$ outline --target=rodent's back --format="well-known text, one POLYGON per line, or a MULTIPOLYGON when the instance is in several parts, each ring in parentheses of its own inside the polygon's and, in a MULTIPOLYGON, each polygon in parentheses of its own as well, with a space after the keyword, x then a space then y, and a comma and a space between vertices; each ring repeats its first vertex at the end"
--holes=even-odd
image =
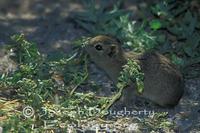
MULTIPOLYGON (((171 63, 169 59, 168 59, 164 56, 156 52, 146 52, 144 53, 139 55, 135 55, 131 57, 133 58, 139 62, 143 73, 144 73, 144 91, 141 96, 155 102, 156 103, 162 106, 173 106, 177 104, 182 96, 184 91, 183 90, 183 83, 182 76, 180 72, 176 67, 175 65, 171 63)), ((130 59, 130 55, 129 53, 129 57, 130 59)))

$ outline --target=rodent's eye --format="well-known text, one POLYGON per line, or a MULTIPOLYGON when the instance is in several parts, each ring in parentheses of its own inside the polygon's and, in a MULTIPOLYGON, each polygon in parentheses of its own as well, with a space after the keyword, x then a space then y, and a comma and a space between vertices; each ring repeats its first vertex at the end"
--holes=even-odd
POLYGON ((95 46, 96 50, 101 51, 99 50, 103 50, 103 47, 99 44, 98 44, 95 46))

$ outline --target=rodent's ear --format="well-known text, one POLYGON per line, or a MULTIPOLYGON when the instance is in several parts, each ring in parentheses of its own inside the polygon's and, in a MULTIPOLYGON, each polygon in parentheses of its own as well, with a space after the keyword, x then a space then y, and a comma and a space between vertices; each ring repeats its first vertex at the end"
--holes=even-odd
POLYGON ((117 55, 118 53, 118 45, 111 45, 109 48, 108 55, 109 57, 113 57, 117 55))

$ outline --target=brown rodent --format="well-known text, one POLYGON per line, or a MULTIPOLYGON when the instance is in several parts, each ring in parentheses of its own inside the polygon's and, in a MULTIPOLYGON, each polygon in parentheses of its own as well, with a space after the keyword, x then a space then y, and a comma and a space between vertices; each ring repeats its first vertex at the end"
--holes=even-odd
POLYGON ((15 52, 14 54, 13 49, 8 50, 2 46, 0 46, 0 75, 3 74, 8 74, 8 73, 16 71, 18 66, 16 62, 12 60, 12 56, 13 57, 15 56, 15 52))
POLYGON ((127 59, 132 59, 138 62, 144 74, 144 90, 142 94, 138 94, 135 87, 137 86, 133 82, 128 89, 124 89, 125 93, 128 94, 128 97, 133 97, 136 95, 140 96, 146 99, 148 99, 157 104, 164 107, 173 106, 177 105, 179 101, 183 94, 182 80, 182 76, 181 74, 174 64, 173 64, 164 56, 156 52, 145 52, 141 54, 134 54, 133 52, 125 53, 121 47, 120 42, 113 38, 103 35, 99 35, 89 40, 89 44, 86 46, 86 50, 89 55, 91 60, 99 67, 105 71, 115 84, 118 82, 118 78, 123 65, 127 64, 127 59))

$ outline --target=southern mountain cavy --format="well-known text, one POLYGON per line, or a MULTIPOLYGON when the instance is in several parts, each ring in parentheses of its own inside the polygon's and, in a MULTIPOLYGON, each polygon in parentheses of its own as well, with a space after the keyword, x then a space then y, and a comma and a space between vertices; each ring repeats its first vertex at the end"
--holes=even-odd
POLYGON ((122 66, 127 63, 127 59, 131 59, 137 61, 140 66, 142 71, 144 74, 144 89, 142 94, 137 93, 136 85, 133 81, 129 87, 124 89, 125 93, 130 97, 139 96, 149 100, 159 105, 164 107, 173 106, 177 105, 184 92, 183 87, 182 76, 180 72, 175 65, 171 63, 169 59, 162 55, 157 52, 152 51, 146 52, 140 54, 136 54, 133 52, 124 52, 119 41, 116 39, 108 36, 100 35, 89 40, 88 45, 84 48, 89 55, 91 60, 100 68, 105 71, 112 81, 116 84, 118 83, 118 77, 120 76, 120 72, 123 68, 122 66))

